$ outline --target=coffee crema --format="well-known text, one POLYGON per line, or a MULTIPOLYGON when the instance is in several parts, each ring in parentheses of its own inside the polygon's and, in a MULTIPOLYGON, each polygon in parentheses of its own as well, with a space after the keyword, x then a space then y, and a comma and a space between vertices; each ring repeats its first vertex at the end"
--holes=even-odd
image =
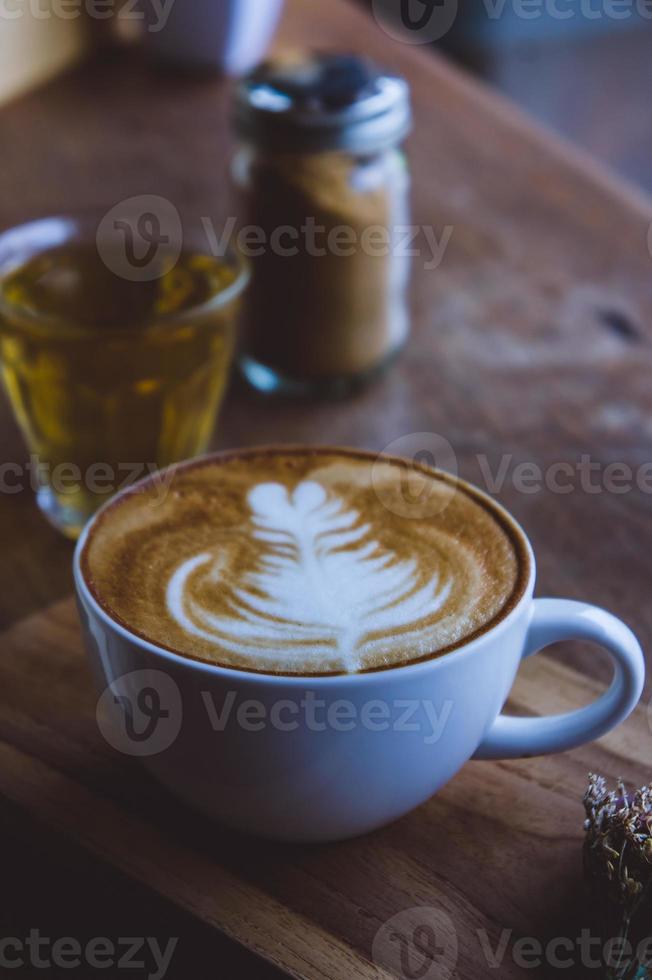
POLYGON ((376 670, 445 654, 491 626, 517 602, 526 587, 528 560, 525 544, 515 525, 485 498, 441 473, 402 460, 354 451, 278 448, 224 454, 192 462, 159 475, 110 504, 92 527, 81 556, 83 575, 93 595, 109 615, 132 632, 179 655, 232 668, 270 673, 308 675, 376 670))

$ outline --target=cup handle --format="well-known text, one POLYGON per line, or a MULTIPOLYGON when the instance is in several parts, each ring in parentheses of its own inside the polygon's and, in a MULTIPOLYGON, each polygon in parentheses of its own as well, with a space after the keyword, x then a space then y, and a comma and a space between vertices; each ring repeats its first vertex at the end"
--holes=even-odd
POLYGON ((631 630, 621 621, 603 609, 572 600, 534 599, 532 616, 524 647, 523 658, 533 655, 552 643, 574 639, 587 640, 605 648, 614 661, 614 675, 610 688, 595 703, 568 713, 538 718, 522 718, 499 715, 475 754, 474 759, 505 759, 526 757, 564 751, 597 739, 612 729, 629 716, 641 697, 645 675, 645 663, 640 645, 631 630))

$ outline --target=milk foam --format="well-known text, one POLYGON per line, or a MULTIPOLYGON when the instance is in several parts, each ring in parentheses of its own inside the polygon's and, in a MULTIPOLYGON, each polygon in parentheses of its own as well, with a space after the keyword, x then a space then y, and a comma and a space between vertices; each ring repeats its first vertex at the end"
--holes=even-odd
POLYGON ((508 521, 470 492, 434 472, 385 458, 380 466, 373 456, 353 451, 263 449, 209 459, 181 467, 167 478, 163 495, 160 481, 114 502, 95 523, 82 554, 83 573, 99 603, 126 628, 181 655, 238 669, 307 675, 374 669, 403 664, 450 650, 495 620, 523 587, 524 557, 508 521))
POLYGON ((288 658, 303 663, 331 653, 345 670, 358 670, 365 650, 365 638, 372 634, 390 642, 398 629, 410 628, 415 638, 426 629, 418 625, 441 611, 451 591, 451 580, 442 580, 437 570, 423 581, 416 560, 402 560, 375 541, 371 525, 362 521, 360 514, 315 482, 305 480, 291 492, 278 483, 256 485, 247 496, 252 515, 252 536, 264 544, 256 570, 245 575, 241 582, 223 581, 219 554, 201 553, 183 561, 171 576, 166 593, 167 611, 183 630, 222 649, 253 658, 263 657, 267 665, 286 663, 288 658), (198 570, 230 593, 231 614, 218 616, 193 597, 192 580, 198 570))

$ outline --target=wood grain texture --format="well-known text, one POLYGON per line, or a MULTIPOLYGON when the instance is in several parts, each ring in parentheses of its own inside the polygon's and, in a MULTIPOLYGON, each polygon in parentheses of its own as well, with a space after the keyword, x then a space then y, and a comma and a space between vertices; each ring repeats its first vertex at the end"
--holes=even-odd
MULTIPOLYGON (((278 44, 355 47, 404 72, 413 86, 417 126, 409 144, 414 180, 414 221, 454 232, 443 262, 435 271, 415 262, 413 285, 414 334, 404 356, 381 382, 348 402, 296 404, 256 398, 235 383, 215 435, 219 447, 283 441, 332 442, 379 449, 407 433, 437 432, 453 445, 461 474, 486 486, 487 465, 494 474, 507 453, 508 477, 495 493, 526 526, 539 556, 539 593, 590 599, 627 618, 649 650, 652 637, 650 493, 588 493, 575 481, 571 493, 519 492, 510 476, 519 462, 576 464, 584 453, 602 466, 617 460, 637 468, 649 460, 652 431, 651 353, 652 263, 647 245, 651 201, 431 53, 392 43, 367 14, 340 1, 289 0, 278 44)), ((110 935, 147 930, 146 901, 118 871, 110 880, 97 863, 86 876, 71 844, 69 872, 29 841, 46 843, 53 825, 155 888, 235 937, 248 939, 247 918, 233 922, 212 893, 212 871, 237 903, 252 895, 256 918, 255 940, 262 955, 307 976, 369 975, 371 943, 379 925, 399 910, 437 900, 461 926, 460 980, 477 980, 488 972, 479 966, 477 929, 486 928, 494 946, 504 925, 523 935, 574 935, 579 916, 580 793, 589 767, 639 780, 648 773, 649 735, 643 715, 597 747, 531 763, 473 764, 426 808, 371 839, 330 848, 268 850, 224 837, 177 807, 132 766, 105 752, 92 723, 92 696, 81 665, 70 610, 64 605, 3 635, 0 673, 3 825, 0 859, 10 882, 27 873, 33 892, 51 894, 65 921, 82 921, 88 905, 110 935), (295 921, 313 936, 332 935, 340 973, 314 960, 312 951, 294 942, 295 921), (183 870, 199 863, 210 869, 188 881, 183 870), (280 939, 273 925, 281 921, 290 925, 280 939)), ((134 194, 162 193, 185 213, 210 215, 218 225, 231 211, 225 177, 232 146, 227 123, 228 86, 219 81, 160 75, 134 59, 106 57, 0 110, 0 225, 7 226, 32 215, 107 205, 134 194)), ((17 494, 0 493, 0 624, 7 626, 71 592, 70 549, 40 518, 28 487, 17 494)), ((588 688, 559 666, 526 664, 517 699, 532 710, 588 695, 588 688)), ((269 977, 268 968, 197 940, 179 919, 179 932, 203 951, 201 964, 170 975, 213 980, 216 961, 226 976, 269 977)), ((28 457, 5 403, 0 406, 0 462, 24 463, 28 457)), ((577 649, 573 661, 598 679, 604 674, 594 656, 577 649)), ((9 935, 41 923, 30 909, 9 935)), ((518 974, 506 965, 500 977, 518 974)))
MULTIPOLYGON (((381 978, 394 975, 382 960, 372 961, 373 938, 389 918, 408 909, 427 906, 444 912, 454 924, 459 946, 458 977, 467 980, 484 975, 483 935, 495 949, 505 928, 518 936, 575 936, 581 914, 577 906, 583 817, 580 802, 589 769, 638 782, 646 773, 651 741, 647 713, 642 709, 616 732, 596 744, 562 756, 514 762, 469 764, 439 795, 400 822, 367 837, 337 845, 292 846, 253 841, 221 829, 179 805, 135 765, 104 744, 94 718, 95 700, 82 651, 74 604, 70 599, 28 618, 1 636, 3 655, 0 672, 0 793, 12 804, 215 929, 242 944, 289 975, 301 978, 381 978)), ((525 664, 510 707, 520 714, 568 710, 595 697, 601 686, 541 655, 525 664)), ((499 975, 510 978, 521 974, 507 954, 499 975)))

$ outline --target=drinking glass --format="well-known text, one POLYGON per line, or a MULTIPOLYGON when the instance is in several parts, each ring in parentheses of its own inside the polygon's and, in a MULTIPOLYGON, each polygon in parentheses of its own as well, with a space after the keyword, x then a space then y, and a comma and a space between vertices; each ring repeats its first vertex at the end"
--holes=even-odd
POLYGON ((232 357, 238 303, 248 278, 247 268, 235 252, 218 257, 207 254, 206 242, 178 227, 164 235, 155 214, 146 212, 113 220, 93 215, 52 217, 34 221, 0 234, 0 362, 4 386, 30 453, 29 470, 39 506, 51 523, 69 537, 77 537, 84 523, 108 495, 141 475, 206 451, 226 385, 232 357))

